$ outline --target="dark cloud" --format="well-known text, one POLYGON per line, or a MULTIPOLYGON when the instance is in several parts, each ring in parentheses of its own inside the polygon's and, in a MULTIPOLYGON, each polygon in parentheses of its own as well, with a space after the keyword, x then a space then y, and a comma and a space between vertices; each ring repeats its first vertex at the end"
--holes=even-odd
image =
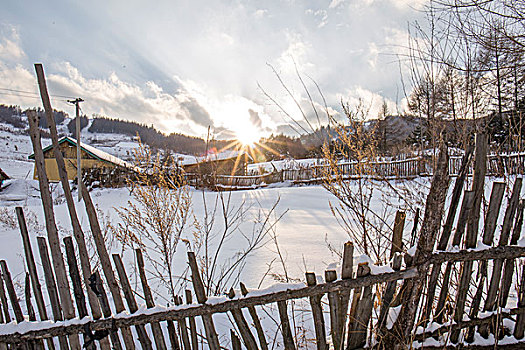
POLYGON ((197 100, 193 98, 189 98, 189 100, 181 103, 180 104, 181 111, 187 116, 187 118, 191 120, 197 124, 203 126, 203 127, 214 126, 214 123, 207 110, 199 104, 197 100))
POLYGON ((248 110, 250 118, 250 122, 256 127, 260 127, 262 123, 261 119, 258 113, 258 112, 255 111, 251 109, 248 110))

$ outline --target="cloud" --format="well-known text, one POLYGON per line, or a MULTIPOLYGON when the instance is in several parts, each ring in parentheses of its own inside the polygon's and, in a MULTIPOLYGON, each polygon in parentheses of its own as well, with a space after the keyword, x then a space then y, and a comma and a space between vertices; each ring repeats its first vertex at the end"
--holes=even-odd
POLYGON ((258 113, 258 112, 255 111, 251 109, 248 110, 250 118, 250 122, 256 127, 260 127, 262 123, 262 121, 258 113))
POLYGON ((25 57, 25 53, 20 46, 20 39, 19 34, 14 26, 3 25, 5 26, 0 26, 0 60, 4 61, 13 62, 21 59, 25 57))

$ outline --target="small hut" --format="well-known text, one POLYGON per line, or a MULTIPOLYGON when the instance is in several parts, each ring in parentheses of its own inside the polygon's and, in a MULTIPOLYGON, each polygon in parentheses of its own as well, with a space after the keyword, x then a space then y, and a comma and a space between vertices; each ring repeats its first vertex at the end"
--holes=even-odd
MULTIPOLYGON (((81 142, 80 144, 81 152, 81 167, 83 172, 92 170, 95 168, 103 168, 110 169, 121 168, 134 169, 133 165, 96 148, 81 142)), ((68 137, 64 137, 59 140, 59 147, 64 159, 69 180, 75 179, 77 175, 77 144, 75 139, 68 137)), ((59 173, 53 149, 53 144, 43 149, 46 172, 48 177, 49 181, 54 182, 60 181, 59 173)), ((34 175, 34 179, 38 178, 35 163, 34 175)), ((34 159, 34 154, 31 154, 28 159, 34 159)))

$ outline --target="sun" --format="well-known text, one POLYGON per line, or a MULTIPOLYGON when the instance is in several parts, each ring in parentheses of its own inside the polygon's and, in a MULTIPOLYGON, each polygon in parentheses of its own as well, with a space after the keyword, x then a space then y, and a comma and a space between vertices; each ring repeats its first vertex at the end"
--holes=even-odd
POLYGON ((238 129, 236 132, 236 137, 239 142, 240 143, 244 146, 248 147, 252 147, 256 144, 255 143, 259 141, 260 137, 261 137, 260 132, 255 126, 251 125, 248 125, 238 129))

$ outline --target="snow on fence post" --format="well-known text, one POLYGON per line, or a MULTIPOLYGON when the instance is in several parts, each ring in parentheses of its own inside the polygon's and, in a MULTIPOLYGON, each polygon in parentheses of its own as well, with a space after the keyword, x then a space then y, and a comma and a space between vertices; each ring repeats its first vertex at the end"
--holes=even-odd
MULTIPOLYGON (((120 282, 130 313, 135 313, 138 309, 136 301, 127 276, 123 263, 119 254, 113 254, 112 256, 119 278, 120 282)), ((147 350, 152 349, 151 341, 148 336, 145 329, 145 325, 136 325, 135 328, 137 332, 142 348, 147 350)))
MULTIPOLYGON (((148 284, 147 279, 145 272, 145 267, 144 260, 141 249, 135 249, 137 264, 138 269, 142 287, 144 296, 146 303, 147 308, 152 308, 155 306, 151 290, 148 284)), ((164 338, 161 327, 159 322, 152 322, 151 325, 155 343, 157 350, 166 350, 166 346, 164 338)))
MULTIPOLYGON (((203 283, 202 281, 194 252, 187 252, 188 256, 189 264, 191 272, 192 281, 197 300, 201 304, 206 304, 207 299, 203 283)), ((211 314, 206 314, 201 316, 203 321, 209 348, 212 350, 219 350, 220 346, 215 328, 211 314)))
MULTIPOLYGON (((257 344, 253 335, 250 330, 250 328, 242 312, 242 309, 238 308, 235 308, 230 311, 238 328, 241 337, 247 349, 258 349, 257 344)), ((235 296, 235 292, 233 288, 231 288, 227 296, 232 300, 235 296)))
MULTIPOLYGON (((310 301, 314 324, 314 329, 315 329, 317 349, 320 350, 327 350, 328 346, 326 340, 326 334, 325 325, 322 306, 321 303, 321 299, 323 295, 313 296, 309 297, 310 301)), ((315 273, 310 273, 306 272, 306 278, 307 286, 311 287, 317 284, 315 273)))
MULTIPOLYGON (((255 307, 251 306, 252 307, 248 307, 248 310, 250 315, 252 319, 253 324, 256 330, 261 350, 268 350, 268 347, 265 335, 259 318, 256 311, 255 307)), ((244 283, 240 282, 240 287, 242 295, 245 296, 249 293, 244 283)))
MULTIPOLYGON (((198 338, 197 333, 196 322, 194 317, 188 317, 188 321, 189 325, 191 342, 192 347, 190 348, 193 350, 198 350, 198 338)), ((191 290, 186 289, 185 292, 185 298, 186 304, 192 304, 192 295, 191 290)))

